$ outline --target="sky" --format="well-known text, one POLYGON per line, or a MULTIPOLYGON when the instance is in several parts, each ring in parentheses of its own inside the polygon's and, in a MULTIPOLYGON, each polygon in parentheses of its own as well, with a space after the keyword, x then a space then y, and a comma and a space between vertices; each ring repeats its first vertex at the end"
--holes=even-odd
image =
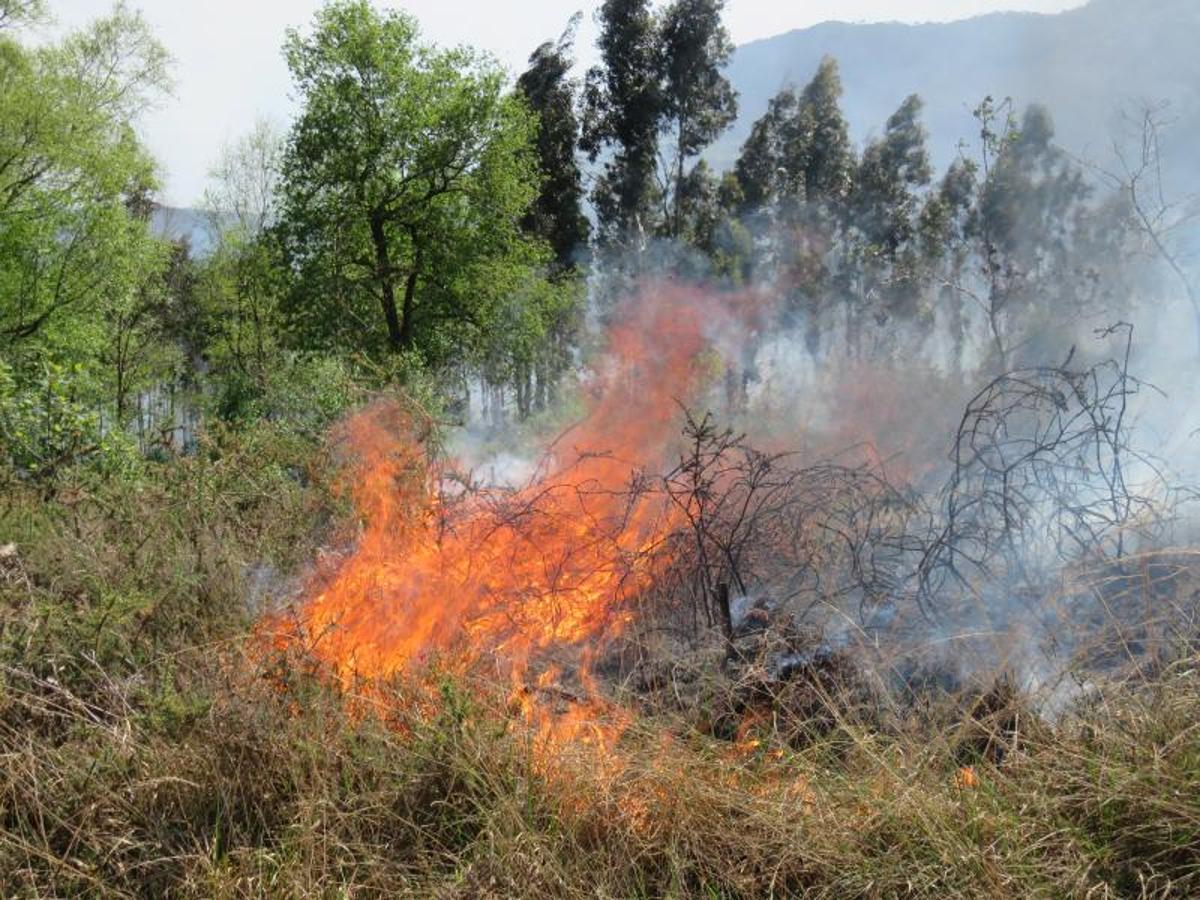
MULTIPOLYGON (((175 94, 146 116, 142 133, 162 166, 164 203, 174 206, 195 206, 204 191, 208 173, 222 146, 250 130, 257 118, 266 118, 284 129, 295 109, 288 75, 279 50, 286 28, 306 26, 321 0, 130 0, 130 5, 141 9, 175 60, 175 94)), ((403 7, 420 19, 425 37, 438 44, 468 44, 493 53, 512 73, 520 73, 530 52, 543 41, 558 37, 575 11, 585 12, 576 50, 583 64, 593 61, 596 30, 591 16, 601 0, 409 0, 385 5, 403 7)), ((726 22, 737 45, 826 21, 947 21, 995 11, 1014 10, 1051 13, 1081 5, 1083 0, 727 0, 726 22)), ((45 29, 46 36, 81 26, 111 8, 111 0, 49 0, 55 24, 45 29)))

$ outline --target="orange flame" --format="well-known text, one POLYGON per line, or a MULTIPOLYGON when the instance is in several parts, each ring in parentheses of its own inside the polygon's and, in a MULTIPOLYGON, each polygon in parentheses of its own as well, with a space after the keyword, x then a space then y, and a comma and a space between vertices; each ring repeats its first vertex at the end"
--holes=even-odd
POLYGON ((653 581, 665 538, 675 526, 675 514, 657 491, 630 490, 642 471, 665 462, 678 426, 677 402, 691 402, 712 378, 711 351, 717 336, 743 330, 743 311, 754 312, 754 298, 716 298, 676 286, 656 288, 652 300, 635 298, 626 306, 588 391, 588 411, 583 420, 546 448, 539 477, 517 492, 483 491, 447 499, 427 461, 411 420, 396 404, 376 403, 345 424, 345 436, 356 457, 354 500, 364 526, 356 548, 298 609, 309 650, 343 681, 381 679, 418 670, 436 657, 508 672, 514 684, 508 708, 541 730, 546 740, 604 741, 620 731, 621 716, 603 708, 587 670, 596 650, 630 624, 635 601, 653 581), (558 714, 547 716, 545 696, 558 683, 559 669, 546 669, 533 686, 526 686, 527 668, 557 652, 576 660, 583 697, 558 714), (603 735, 594 724, 602 717, 609 722, 603 735))

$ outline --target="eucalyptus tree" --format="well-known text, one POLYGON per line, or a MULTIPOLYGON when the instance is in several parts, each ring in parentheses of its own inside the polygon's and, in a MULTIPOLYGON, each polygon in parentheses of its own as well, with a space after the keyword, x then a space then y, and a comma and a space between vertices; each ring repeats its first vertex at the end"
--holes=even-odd
POLYGON ((793 87, 785 87, 769 103, 767 112, 755 122, 735 166, 747 209, 762 205, 782 205, 792 209, 825 207, 831 211, 840 210, 850 191, 854 175, 855 161, 848 124, 840 107, 842 88, 838 66, 834 59, 825 57, 808 85, 798 91, 793 87))
POLYGON ((576 14, 559 40, 542 44, 530 55, 529 68, 517 79, 517 90, 538 118, 537 150, 540 169, 543 179, 537 199, 524 218, 522 224, 525 230, 545 240, 554 251, 556 274, 567 274, 577 270, 589 236, 589 224, 583 212, 583 177, 576 154, 580 133, 580 126, 576 110, 576 89, 569 75, 574 63, 572 47, 581 14, 576 14))
POLYGON ((856 333, 868 317, 881 325, 889 325, 897 317, 928 316, 931 310, 924 293, 925 260, 918 236, 921 221, 923 192, 933 178, 927 146, 927 135, 920 118, 923 103, 917 95, 910 95, 888 119, 882 136, 867 143, 855 172, 848 200, 848 220, 850 225, 847 281, 854 281, 855 291, 847 291, 847 302, 854 302, 849 314, 856 333))
POLYGON ((888 262, 894 262, 903 249, 909 246, 916 236, 920 209, 920 191, 932 181, 932 170, 927 145, 927 133, 919 118, 923 105, 918 95, 910 95, 888 119, 882 136, 866 145, 854 178, 851 196, 851 212, 855 226, 871 248, 888 262))
POLYGON ((800 93, 797 112, 798 120, 794 128, 795 139, 784 157, 784 164, 802 189, 803 200, 810 206, 822 205, 836 212, 844 203, 851 189, 855 160, 847 121, 841 108, 843 89, 838 64, 831 56, 821 61, 816 73, 800 93))
POLYGON ((584 124, 580 145, 594 164, 605 153, 607 157, 591 194, 599 225, 598 238, 603 246, 618 246, 631 238, 636 245, 656 226, 653 218, 661 194, 656 183, 659 132, 663 117, 659 28, 649 0, 605 0, 597 15, 601 30, 598 45, 602 61, 587 72, 584 96, 584 124))
POLYGON ((690 189, 684 182, 690 181, 691 194, 705 180, 706 172, 699 172, 687 179, 688 161, 696 157, 733 123, 737 115, 737 93, 722 72, 733 52, 733 45, 722 19, 724 0, 673 0, 661 14, 660 30, 662 94, 662 128, 673 144, 673 157, 663 179, 668 202, 664 212, 664 232, 673 237, 680 237, 684 230, 685 193, 690 189))
POLYGON ((805 319, 810 349, 817 350, 833 294, 844 293, 846 244, 847 203, 851 193, 856 165, 847 122, 840 106, 842 86, 836 61, 826 56, 807 85, 800 89, 788 86, 770 101, 767 112, 754 124, 735 166, 742 216, 754 222, 759 236, 753 257, 757 275, 778 281, 788 298, 789 312, 805 319))
POLYGON ((1124 222, 1105 220, 1098 236, 1106 248, 1084 252, 1084 241, 1104 211, 1088 202, 1095 190, 1073 159, 1054 143, 1053 119, 1044 107, 1031 105, 1017 122, 1010 100, 997 105, 989 96, 975 111, 981 126, 980 181, 968 225, 979 278, 970 278, 957 285, 983 314, 991 351, 991 364, 999 370, 1010 366, 1018 346, 1072 324, 1099 299, 1106 280, 1095 277, 1097 263, 1123 257, 1124 222))

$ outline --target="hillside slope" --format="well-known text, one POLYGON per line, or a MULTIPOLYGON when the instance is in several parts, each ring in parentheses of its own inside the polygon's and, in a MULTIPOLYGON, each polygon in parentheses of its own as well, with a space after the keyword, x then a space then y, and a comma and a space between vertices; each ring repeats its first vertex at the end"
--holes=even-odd
POLYGON ((1195 0, 1094 0, 1083 7, 1056 15, 1000 13, 949 23, 912 25, 827 23, 741 46, 730 63, 729 75, 741 96, 741 115, 736 125, 709 153, 720 169, 731 165, 754 120, 763 114, 771 96, 787 84, 804 85, 825 54, 839 59, 845 87, 844 107, 855 139, 860 143, 881 130, 887 118, 910 92, 924 98, 934 160, 942 167, 954 157, 960 140, 973 140, 978 130, 970 112, 983 96, 1012 97, 1019 105, 1038 101, 1052 108, 1062 146, 1100 162, 1110 156, 1113 137, 1121 131, 1120 112, 1142 101, 1170 101, 1173 125, 1168 150, 1175 168, 1196 184, 1191 149, 1200 131, 1200 3, 1195 0))

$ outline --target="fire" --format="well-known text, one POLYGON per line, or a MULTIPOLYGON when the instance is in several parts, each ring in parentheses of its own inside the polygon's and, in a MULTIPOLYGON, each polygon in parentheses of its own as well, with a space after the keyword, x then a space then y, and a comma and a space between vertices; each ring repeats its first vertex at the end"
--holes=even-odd
POLYGON ((957 770, 954 776, 953 781, 955 787, 960 790, 970 790, 978 788, 981 783, 979 776, 974 767, 969 765, 961 767, 957 770))
POLYGON ((743 329, 740 303, 680 287, 659 287, 651 300, 635 298, 625 307, 589 388, 585 418, 545 447, 538 477, 517 491, 486 490, 451 496, 427 458, 416 423, 397 404, 375 403, 346 424, 344 438, 355 459, 353 498, 363 526, 354 551, 315 587, 297 611, 306 648, 343 682, 375 681, 422 670, 433 661, 506 675, 512 682, 509 711, 534 726, 545 740, 612 741, 624 718, 601 701, 589 671, 596 652, 630 625, 639 598, 652 583, 678 516, 657 490, 638 488, 643 473, 666 462, 678 431, 679 403, 691 401, 712 381, 714 341, 743 329), (559 659, 574 663, 579 690, 561 689, 559 659), (545 667, 529 684, 530 668, 545 667))

